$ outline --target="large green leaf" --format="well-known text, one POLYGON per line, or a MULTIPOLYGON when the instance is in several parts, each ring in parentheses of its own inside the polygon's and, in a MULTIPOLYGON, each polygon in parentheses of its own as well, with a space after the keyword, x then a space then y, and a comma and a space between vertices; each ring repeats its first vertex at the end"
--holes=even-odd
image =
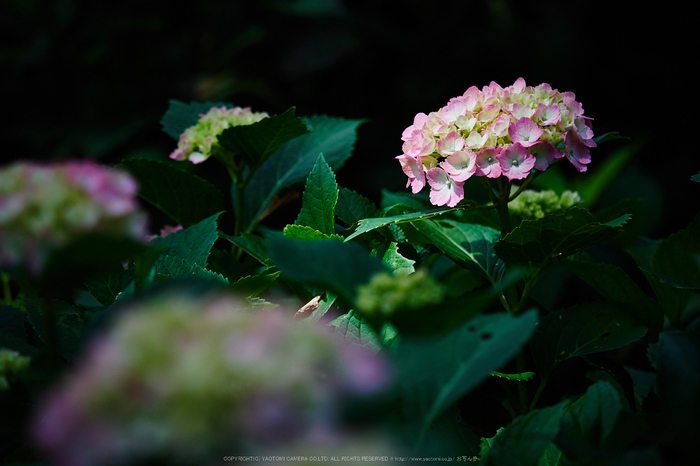
POLYGON ((667 316, 673 325, 680 329, 682 319, 694 290, 700 287, 700 213, 698 213, 688 227, 658 242, 651 256, 651 261, 648 268, 643 270, 657 297, 661 303, 667 316))
POLYGON ((336 214, 339 220, 349 226, 363 219, 371 217, 376 217, 380 216, 381 212, 372 202, 363 196, 353 191, 346 188, 340 188, 339 192, 338 201, 336 205, 336 214))
POLYGON ((188 127, 196 125, 201 115, 207 113, 212 107, 225 105, 229 107, 233 105, 220 102, 197 102, 193 101, 188 104, 174 99, 169 101, 169 106, 161 121, 163 131, 177 141, 181 135, 188 127))
POLYGON ((482 462, 487 465, 535 466, 555 438, 559 430, 560 419, 568 402, 563 402, 556 405, 533 411, 515 418, 513 422, 500 431, 491 442, 488 451, 482 458, 482 462))
POLYGON ((334 234, 331 235, 323 233, 309 226, 295 225, 286 225, 283 231, 284 236, 292 238, 307 240, 314 240, 331 239, 333 238, 343 240, 341 236, 334 234))
POLYGON ((464 267, 481 272, 493 283, 500 281, 504 272, 504 262, 497 257, 494 246, 500 237, 500 233, 496 230, 486 226, 475 224, 466 224, 450 220, 424 220, 412 223, 413 226, 448 256, 464 267))
POLYGON ((163 162, 147 159, 136 158, 122 161, 120 165, 132 174, 139 183, 139 196, 162 211, 176 222, 184 227, 190 226, 224 209, 224 196, 213 184, 195 175, 163 162))
POLYGON ((268 207, 273 197, 282 189, 305 180, 312 169, 320 153, 323 153, 326 161, 334 171, 338 170, 350 156, 356 137, 356 129, 365 120, 350 120, 320 116, 316 116, 302 119, 312 133, 305 134, 284 144, 260 166, 245 189, 244 223, 248 232, 252 231, 255 224, 268 207))
POLYGON ((696 331, 667 331, 660 334, 659 342, 650 346, 648 350, 649 361, 656 370, 657 374, 654 390, 661 400, 664 416, 668 417, 670 425, 674 426, 675 442, 678 447, 690 450, 695 450, 694 443, 697 439, 697 433, 700 429, 700 332, 696 331))
POLYGON ((601 447, 604 441, 612 432, 622 408, 621 400, 617 390, 608 382, 602 381, 589 387, 584 395, 570 406, 563 419, 562 426, 562 437, 573 440, 574 439, 581 443, 585 443, 593 447, 601 447))
MULTIPOLYGON (((537 315, 536 311, 528 311, 518 317, 500 313, 479 316, 448 333, 433 337, 424 338, 410 337, 403 338, 396 356, 399 370, 399 383, 409 422, 418 422, 421 437, 426 433, 434 419, 453 403, 472 389, 511 359, 528 340, 535 329, 537 315)), ((426 319, 433 318, 427 314, 426 319)))
POLYGON ((404 223, 416 222, 422 220, 431 218, 458 210, 457 208, 448 208, 446 209, 436 209, 428 211, 416 212, 411 212, 404 214, 386 217, 371 218, 367 218, 360 220, 357 229, 350 235, 346 238, 346 242, 360 235, 384 226, 393 225, 404 223))
POLYGON ((271 265, 271 262, 269 258, 266 239, 256 235, 244 232, 239 236, 233 237, 220 232, 218 236, 232 243, 264 265, 271 265))
POLYGON ((228 285, 228 280, 220 274, 213 272, 198 264, 192 263, 186 260, 168 255, 160 256, 153 269, 154 275, 156 280, 169 279, 179 279, 195 277, 202 278, 218 282, 228 285))
POLYGON ((382 262, 396 275, 407 275, 415 272, 414 265, 416 261, 407 258, 400 254, 398 250, 398 244, 395 242, 391 242, 381 253, 378 257, 381 257, 382 262))
POLYGON ((578 260, 570 258, 561 262, 563 266, 573 272, 597 291, 604 298, 608 301, 622 304, 634 309, 638 319, 636 324, 648 327, 651 334, 657 334, 661 331, 663 324, 663 314, 657 302, 647 296, 621 268, 614 265, 578 260))
POLYGON ((295 116, 295 108, 291 107, 281 115, 271 116, 249 125, 235 126, 225 129, 217 139, 219 144, 237 156, 241 156, 246 162, 249 167, 256 168, 266 160, 284 143, 309 132, 306 125, 302 122, 301 118, 295 116))
POLYGON ((218 237, 217 228, 217 219, 220 214, 220 212, 209 217, 190 227, 171 233, 164 237, 157 237, 151 241, 151 246, 155 249, 170 247, 166 255, 186 261, 190 264, 197 265, 203 268, 207 266, 207 259, 214 243, 218 237))
POLYGON ((369 281, 372 275, 378 272, 389 272, 378 258, 371 257, 359 245, 344 243, 340 240, 333 239, 319 240, 304 240, 289 238, 279 234, 269 234, 268 241, 270 258, 280 269, 283 275, 306 284, 318 286, 335 292, 351 302, 354 300, 357 287, 369 281))
POLYGON ((346 314, 342 315, 328 324, 335 327, 334 333, 342 337, 342 339, 350 343, 366 347, 373 352, 379 352, 383 346, 375 331, 367 321, 353 310, 351 310, 346 314))
POLYGON ((546 379, 559 363, 573 357, 616 349, 638 340, 647 333, 647 328, 636 324, 637 317, 632 315, 622 306, 607 302, 591 302, 578 305, 560 312, 549 314, 541 319, 531 342, 531 351, 541 377, 546 379))
POLYGON ((333 172, 326 162, 322 154, 319 154, 318 158, 307 179, 303 196, 301 211, 296 220, 295 224, 310 227, 326 235, 332 235, 335 231, 334 227, 335 221, 335 208, 338 198, 338 186, 333 172))
POLYGON ((496 252, 506 263, 539 266, 553 260, 571 255, 581 251, 591 246, 606 242, 616 234, 616 228, 623 224, 628 218, 624 216, 604 224, 599 223, 587 210, 577 207, 573 207, 562 213, 550 214, 536 220, 525 220, 502 239, 495 247, 496 252))

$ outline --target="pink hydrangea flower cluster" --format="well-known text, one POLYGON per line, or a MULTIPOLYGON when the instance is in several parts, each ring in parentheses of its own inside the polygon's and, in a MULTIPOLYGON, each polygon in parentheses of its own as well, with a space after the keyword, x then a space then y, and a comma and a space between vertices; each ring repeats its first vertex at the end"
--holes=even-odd
POLYGON ((504 176, 511 180, 525 179, 533 169, 544 171, 554 160, 565 156, 580 172, 586 171, 590 158, 589 148, 596 146, 591 127, 591 118, 584 116, 583 108, 572 92, 560 92, 544 82, 536 87, 526 86, 524 78, 519 78, 513 85, 503 88, 494 82, 480 90, 473 85, 461 96, 453 98, 441 109, 428 115, 421 113, 417 114, 412 125, 403 132, 403 154, 397 157, 414 193, 420 192, 427 183, 431 187, 430 198, 432 204, 454 206, 464 197, 463 183, 472 176, 484 176, 490 178, 504 176))
POLYGON ((24 265, 36 276, 40 273, 51 250, 66 244, 80 235, 91 233, 101 233, 143 240, 146 233, 146 215, 138 210, 137 194, 138 186, 134 179, 127 173, 86 162, 77 161, 52 164, 18 163, 0 169, 0 267, 24 265))
POLYGON ((257 122, 269 116, 266 112, 252 112, 249 107, 244 108, 238 107, 227 108, 225 105, 220 107, 213 107, 205 114, 201 114, 198 123, 188 128, 181 134, 177 149, 170 154, 170 158, 176 160, 188 160, 196 164, 200 163, 209 158, 212 153, 212 149, 217 143, 217 138, 225 129, 235 126, 249 125, 257 122))
POLYGON ((177 293, 141 302, 126 311, 109 333, 94 341, 73 376, 48 396, 36 420, 33 431, 38 444, 59 465, 147 464, 157 458, 190 464, 219 464, 223 455, 260 455, 280 451, 287 455, 303 450, 306 455, 329 447, 334 450, 359 439, 345 433, 341 418, 341 401, 349 396, 376 394, 386 389, 390 379, 388 363, 381 357, 359 346, 345 343, 326 329, 294 322, 291 313, 245 309, 245 302, 231 296, 196 297, 177 293))

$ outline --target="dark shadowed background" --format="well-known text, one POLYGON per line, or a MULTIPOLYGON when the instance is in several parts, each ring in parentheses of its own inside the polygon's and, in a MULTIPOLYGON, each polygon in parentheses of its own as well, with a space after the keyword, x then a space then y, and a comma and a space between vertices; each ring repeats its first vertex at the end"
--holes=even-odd
MULTIPOLYGON (((434 111, 472 85, 483 86, 493 80, 505 87, 521 76, 532 86, 545 81, 561 91, 573 91, 594 123, 596 135, 616 130, 630 137, 637 148, 632 160, 604 198, 644 197, 653 212, 646 227, 650 236, 664 236, 687 225, 697 210, 700 186, 688 179, 700 171, 700 160, 692 150, 696 95, 690 69, 697 42, 691 26, 694 13, 670 6, 646 9, 626 7, 626 2, 609 2, 603 9, 582 2, 485 0, 479 1, 281 0, 277 1, 203 0, 180 5, 164 0, 105 2, 78 0, 3 0, 0 4, 0 55, 3 119, 0 136, 4 144, 2 164, 18 159, 92 158, 113 164, 125 157, 142 156, 165 159, 176 143, 160 130, 159 120, 171 99, 224 101, 274 114, 296 105, 298 115, 322 114, 370 120, 360 127, 355 155, 338 174, 339 183, 377 200, 382 189, 403 190, 406 181, 394 157, 401 153, 401 133, 417 113, 434 111)), ((591 171, 609 155, 627 143, 617 141, 594 150, 591 171)), ((572 178, 581 177, 571 165, 565 172, 572 178)))

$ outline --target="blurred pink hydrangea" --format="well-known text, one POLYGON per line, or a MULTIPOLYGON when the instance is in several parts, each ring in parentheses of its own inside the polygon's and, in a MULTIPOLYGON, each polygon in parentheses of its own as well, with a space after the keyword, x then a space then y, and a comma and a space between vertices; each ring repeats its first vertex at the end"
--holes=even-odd
POLYGON ((17 163, 0 169, 0 267, 26 266, 30 272, 36 275, 40 273, 51 250, 64 245, 82 234, 100 233, 142 240, 146 232, 146 215, 138 210, 137 196, 138 186, 134 179, 124 172, 88 162, 74 161, 54 164, 17 163))
POLYGON ((586 171, 590 158, 589 148, 596 146, 591 127, 591 118, 584 116, 582 106, 571 92, 561 92, 544 83, 535 87, 527 86, 523 78, 519 78, 513 85, 503 88, 494 82, 480 90, 473 85, 461 96, 452 98, 445 107, 428 115, 419 112, 412 125, 403 132, 403 154, 397 157, 414 193, 420 192, 427 183, 431 189, 430 199, 432 204, 454 206, 463 199, 463 183, 472 176, 485 176, 491 178, 504 176, 511 180, 525 179, 533 169, 544 171, 556 159, 565 157, 581 172, 586 171))
POLYGON ((205 114, 200 114, 200 118, 196 125, 189 127, 181 134, 178 144, 177 149, 170 154, 170 158, 176 160, 188 160, 196 164, 203 162, 211 156, 213 147, 218 143, 217 138, 225 129, 235 126, 249 125, 257 122, 269 116, 266 112, 252 112, 249 107, 244 108, 238 107, 227 108, 225 105, 220 107, 213 107, 205 114))
MULTIPOLYGON (((293 321, 291 314, 245 309, 239 301, 229 296, 199 298, 178 294, 141 303, 125 313, 108 334, 94 341, 74 374, 48 396, 38 414, 33 430, 37 444, 59 465, 149 464, 153 459, 175 459, 193 464, 219 464, 224 455, 259 455, 279 452, 289 456, 295 452, 343 451, 350 444, 362 449, 364 436, 349 433, 340 422, 342 401, 347 397, 380 393, 390 384, 389 366, 384 359, 359 346, 345 344, 326 329, 293 321)), ((379 436, 363 447, 375 445, 379 436)))

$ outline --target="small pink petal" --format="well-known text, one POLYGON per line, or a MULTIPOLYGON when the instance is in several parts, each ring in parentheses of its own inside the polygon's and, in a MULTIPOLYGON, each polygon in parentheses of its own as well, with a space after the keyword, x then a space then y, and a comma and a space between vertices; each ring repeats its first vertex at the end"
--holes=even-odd
POLYGON ((551 163, 557 158, 559 158, 564 155, 554 147, 551 143, 544 141, 537 141, 539 142, 530 147, 528 150, 531 155, 535 157, 535 161, 534 168, 542 171, 546 170, 551 163))
POLYGON ((497 157, 501 167, 502 172, 509 180, 518 179, 523 179, 527 177, 535 164, 535 157, 528 153, 523 145, 516 143, 504 148, 497 157))
POLYGON ((519 143, 525 147, 529 147, 535 144, 539 138, 544 132, 535 122, 528 118, 522 118, 510 125, 508 132, 513 143, 519 143))
POLYGON ((591 161, 589 148, 582 142, 575 131, 569 129, 565 136, 565 140, 566 156, 572 164, 576 167, 579 172, 585 172, 587 169, 586 165, 591 161))
POLYGON ((464 198, 463 186, 463 182, 459 182, 452 180, 442 168, 434 168, 428 171, 427 176, 428 182, 431 186, 430 199, 431 203, 438 206, 447 204, 450 208, 455 206, 464 198))
POLYGON ((437 144, 437 152, 444 156, 448 156, 458 151, 462 150, 465 144, 465 140, 455 131, 452 131, 440 139, 437 144))
POLYGON ((440 165, 449 176, 455 181, 463 182, 474 174, 476 170, 476 154, 469 150, 455 152, 446 158, 440 165))
POLYGON ((476 154, 476 165, 475 176, 485 176, 491 178, 496 178, 501 175, 501 167, 498 160, 498 156, 501 150, 500 148, 493 148, 489 147, 481 150, 476 154))

